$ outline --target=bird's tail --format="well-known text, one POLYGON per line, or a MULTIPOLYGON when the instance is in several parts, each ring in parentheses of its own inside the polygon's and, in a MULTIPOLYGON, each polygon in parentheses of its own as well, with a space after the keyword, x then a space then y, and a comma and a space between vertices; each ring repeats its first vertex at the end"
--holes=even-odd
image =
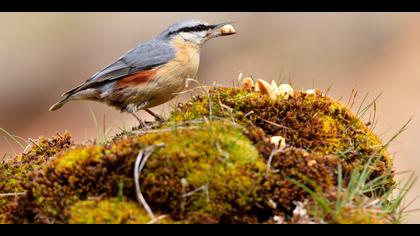
POLYGON ((49 109, 50 111, 54 111, 60 109, 63 105, 71 100, 69 97, 70 96, 68 96, 64 98, 50 107, 49 109))

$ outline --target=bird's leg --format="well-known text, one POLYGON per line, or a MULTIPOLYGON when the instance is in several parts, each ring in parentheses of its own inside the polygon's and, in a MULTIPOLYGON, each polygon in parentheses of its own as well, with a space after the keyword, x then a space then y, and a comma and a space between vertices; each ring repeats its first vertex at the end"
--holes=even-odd
POLYGON ((155 113, 149 109, 144 109, 146 112, 153 116, 156 120, 157 121, 163 122, 162 121, 164 120, 163 117, 162 117, 159 115, 155 113))
POLYGON ((139 123, 139 127, 142 128, 146 127, 146 125, 144 121, 140 118, 136 112, 131 110, 127 110, 127 112, 131 114, 137 119, 139 123))

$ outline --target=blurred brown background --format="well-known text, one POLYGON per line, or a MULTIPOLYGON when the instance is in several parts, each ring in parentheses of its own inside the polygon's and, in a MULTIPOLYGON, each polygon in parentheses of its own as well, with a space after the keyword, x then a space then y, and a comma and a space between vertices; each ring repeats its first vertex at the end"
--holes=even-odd
MULTIPOLYGON (((290 77, 294 87, 306 89, 315 87, 325 89, 333 85, 330 95, 337 99, 341 97, 347 99, 353 87, 359 90, 358 103, 368 91, 370 99, 383 92, 378 104, 379 123, 376 130, 385 140, 389 139, 411 115, 416 114, 408 129, 390 148, 395 157, 397 171, 411 170, 420 173, 419 145, 420 129, 420 14, 412 13, 0 13, 0 127, 24 138, 36 138, 41 135, 51 136, 57 131, 70 130, 78 142, 95 138, 97 131, 89 107, 93 109, 99 120, 106 114, 107 127, 114 127, 113 131, 118 133, 118 126, 132 126, 137 122, 130 116, 94 102, 71 102, 58 111, 51 113, 47 108, 59 99, 60 94, 77 85, 139 43, 153 37, 174 21, 187 18, 198 18, 213 23, 232 21, 239 34, 209 41, 203 49, 198 79, 208 84, 215 82, 230 86, 240 73, 267 80, 290 77)), ((20 152, 18 145, 9 145, 2 133, 0 139, 0 157, 7 153, 20 152)), ((420 223, 420 212, 414 212, 404 221, 410 223, 420 223)), ((406 199, 411 200, 420 193, 420 180, 406 199)), ((168 105, 164 105, 153 110, 162 112, 167 111, 168 105)), ((420 208, 420 201, 416 201, 409 209, 420 208)))

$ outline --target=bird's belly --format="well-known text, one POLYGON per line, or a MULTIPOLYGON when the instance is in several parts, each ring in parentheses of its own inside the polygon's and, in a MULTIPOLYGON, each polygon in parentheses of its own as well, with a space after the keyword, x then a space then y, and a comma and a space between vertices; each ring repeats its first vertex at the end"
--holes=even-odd
POLYGON ((187 79, 194 79, 196 76, 198 70, 199 62, 198 54, 194 54, 185 61, 174 60, 168 63, 161 67, 156 74, 156 78, 149 83, 148 86, 151 91, 153 91, 153 100, 149 101, 148 107, 156 106, 166 102, 172 99, 177 96, 177 94, 185 89, 187 79))
POLYGON ((164 103, 172 99, 177 96, 179 92, 183 91, 185 88, 187 78, 191 78, 190 74, 184 73, 174 73, 172 74, 166 74, 162 76, 151 82, 148 86, 151 92, 150 97, 152 98, 148 103, 147 107, 153 107, 164 103))

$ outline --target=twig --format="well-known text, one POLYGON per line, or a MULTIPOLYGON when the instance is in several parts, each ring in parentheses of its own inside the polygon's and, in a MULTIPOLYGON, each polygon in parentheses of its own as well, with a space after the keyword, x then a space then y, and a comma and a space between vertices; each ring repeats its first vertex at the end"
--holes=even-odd
POLYGON ((290 130, 291 129, 287 127, 276 123, 270 121, 262 118, 260 117, 257 118, 269 124, 273 125, 277 127, 286 129, 290 130))
POLYGON ((208 105, 209 119, 212 120, 212 100, 211 95, 208 91, 207 93, 208 97, 208 105))
POLYGON ((140 175, 143 168, 148 159, 151 155, 156 147, 161 147, 165 145, 163 144, 157 144, 159 145, 150 146, 145 149, 142 149, 137 156, 134 168, 134 179, 138 201, 140 202, 147 212, 152 220, 152 221, 157 219, 156 218, 141 192, 140 185, 140 175))
POLYGON ((24 148, 23 153, 23 154, 27 154, 27 153, 32 146, 32 143, 28 143, 28 145, 24 148))
POLYGON ((232 122, 234 125, 235 127, 236 125, 236 124, 233 112, 234 110, 234 109, 222 103, 220 99, 220 95, 219 98, 219 104, 221 107, 226 109, 229 110, 230 115, 232 122))
POLYGON ((267 165, 265 176, 265 178, 268 178, 269 172, 271 168, 272 158, 273 160, 274 155, 279 153, 283 151, 284 150, 280 150, 276 148, 274 148, 271 152, 268 160, 267 165))
POLYGON ((229 158, 229 153, 222 150, 222 149, 219 142, 217 140, 216 142, 216 147, 219 153, 223 156, 224 156, 225 160, 229 158))
POLYGON ((26 192, 18 192, 16 193, 0 193, 0 197, 3 197, 16 196, 26 195, 26 192))
POLYGON ((154 219, 153 219, 146 223, 147 224, 154 224, 167 217, 167 215, 161 215, 159 216, 158 216, 154 219))
POLYGON ((93 200, 98 201, 102 199, 102 198, 106 196, 106 193, 102 193, 102 194, 98 196, 94 196, 88 197, 88 200, 93 200))
POLYGON ((206 183, 206 184, 202 186, 187 193, 183 194, 184 199, 185 198, 190 196, 200 191, 203 191, 205 193, 207 201, 211 201, 210 200, 208 189, 208 183, 206 183))
POLYGON ((245 118, 255 113, 254 112, 252 109, 250 112, 249 110, 249 112, 245 114, 243 118, 245 118))
POLYGON ((196 126, 192 126, 184 127, 180 126, 182 127, 174 127, 162 129, 152 130, 139 131, 134 131, 135 134, 141 135, 151 133, 161 133, 168 132, 176 130, 184 130, 197 129, 201 127, 196 126))
POLYGON ((33 139, 29 138, 28 140, 35 145, 40 149, 43 151, 44 149, 36 143, 33 139))
POLYGON ((186 198, 184 196, 186 192, 186 187, 187 189, 188 184, 187 180, 184 178, 182 178, 180 182, 181 182, 181 185, 182 197, 183 195, 182 199, 180 209, 181 207, 181 217, 182 219, 183 215, 185 209, 186 203, 186 198))

